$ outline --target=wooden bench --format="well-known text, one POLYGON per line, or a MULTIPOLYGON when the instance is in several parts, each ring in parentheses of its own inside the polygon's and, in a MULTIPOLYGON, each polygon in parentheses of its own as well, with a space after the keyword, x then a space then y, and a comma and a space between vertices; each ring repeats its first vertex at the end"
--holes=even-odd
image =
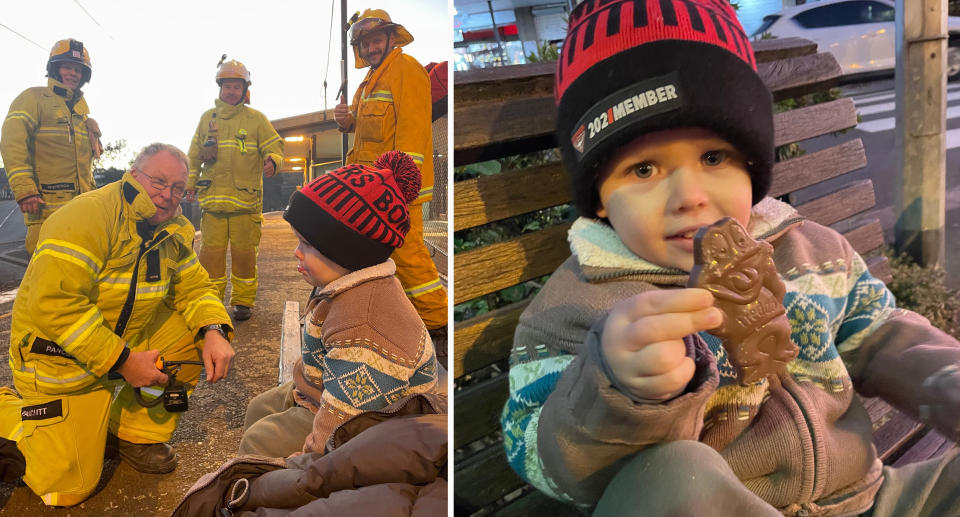
MULTIPOLYGON (((499 417, 508 393, 507 362, 518 317, 529 302, 529 298, 455 324, 452 370, 456 385, 454 427, 455 465, 455 506, 458 514, 530 515, 549 511, 552 516, 575 514, 572 509, 545 496, 522 481, 508 466, 500 437, 499 417)), ((455 126, 454 161, 456 166, 554 147, 555 108, 552 90, 555 64, 549 63, 457 72, 454 81, 455 126)), ((887 282, 891 274, 886 258, 879 253, 885 241, 879 220, 859 221, 855 216, 875 206, 873 183, 869 179, 843 182, 826 195, 806 200, 802 190, 867 166, 862 140, 844 134, 829 148, 776 163, 770 195, 789 201, 806 217, 839 230, 865 258, 873 274, 887 282)), ((565 236, 572 220, 500 242, 455 254, 454 299, 457 304, 549 274, 570 255, 565 236)), ((454 188, 454 231, 460 231, 570 202, 567 174, 558 162, 456 182, 454 188)), ((840 67, 830 53, 818 53, 813 42, 792 38, 755 42, 758 71, 777 101, 829 89, 841 75, 840 67)), ((923 427, 877 398, 865 402, 874 424, 874 440, 881 458, 888 463, 914 461, 938 454, 951 445, 935 433, 925 434, 923 427)), ((844 98, 775 114, 775 144, 781 147, 856 126, 857 114, 852 99, 844 98)))

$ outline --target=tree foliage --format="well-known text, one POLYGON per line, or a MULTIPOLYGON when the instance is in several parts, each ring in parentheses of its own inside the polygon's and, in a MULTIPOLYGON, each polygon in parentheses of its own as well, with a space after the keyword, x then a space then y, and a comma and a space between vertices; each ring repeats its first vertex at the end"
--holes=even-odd
POLYGON ((126 169, 133 164, 133 156, 128 150, 128 145, 126 140, 121 138, 115 141, 108 142, 104 147, 100 158, 94 161, 93 174, 98 188, 118 180, 122 177, 126 169))

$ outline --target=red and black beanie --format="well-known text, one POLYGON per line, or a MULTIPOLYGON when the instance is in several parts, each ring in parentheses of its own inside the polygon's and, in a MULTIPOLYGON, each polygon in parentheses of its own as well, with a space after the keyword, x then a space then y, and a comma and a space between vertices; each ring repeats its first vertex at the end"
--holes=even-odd
POLYGON ((380 156, 371 167, 355 164, 345 166, 322 175, 292 194, 283 216, 314 248, 337 264, 352 271, 375 265, 385 261, 395 249, 401 246, 410 227, 408 204, 418 198, 421 182, 419 170, 411 157, 400 151, 390 151, 380 156))
POLYGON ((618 147, 647 132, 679 128, 705 128, 714 131, 746 155, 754 203, 759 202, 769 190, 774 151, 773 138, 772 96, 756 72, 753 50, 728 0, 586 0, 573 9, 555 77, 555 93, 558 105, 557 134, 563 161, 572 178, 574 202, 581 215, 595 217, 599 202, 597 183, 600 164, 618 147))

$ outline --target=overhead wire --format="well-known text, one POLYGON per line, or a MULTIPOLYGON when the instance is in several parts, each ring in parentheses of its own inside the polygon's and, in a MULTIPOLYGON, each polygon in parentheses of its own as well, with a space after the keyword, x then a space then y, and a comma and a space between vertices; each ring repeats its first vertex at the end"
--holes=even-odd
POLYGON ((32 44, 36 46, 43 51, 46 52, 47 50, 42 46, 6 25, 0 22, 0 26, 8 30, 23 39, 32 44))
POLYGON ((95 24, 101 28, 108 37, 112 40, 114 39, 110 33, 99 23, 85 7, 81 4, 79 0, 73 0, 87 15, 95 24))
POLYGON ((323 90, 324 88, 324 119, 326 119, 326 111, 328 99, 327 98, 327 81, 331 46, 332 30, 335 0, 331 0, 330 25, 328 32, 327 59, 324 69, 323 90))

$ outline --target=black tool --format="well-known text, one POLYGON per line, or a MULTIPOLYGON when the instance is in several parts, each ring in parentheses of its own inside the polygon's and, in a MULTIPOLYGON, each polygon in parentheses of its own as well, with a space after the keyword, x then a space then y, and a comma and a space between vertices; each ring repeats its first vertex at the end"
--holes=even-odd
POLYGON ((188 399, 187 386, 176 379, 176 374, 179 372, 182 365, 198 365, 203 366, 202 361, 167 361, 159 357, 156 364, 158 369, 168 375, 168 382, 161 397, 149 401, 143 398, 139 388, 134 388, 134 395, 138 403, 147 408, 153 407, 162 402, 167 412, 184 412, 189 408, 188 399))

